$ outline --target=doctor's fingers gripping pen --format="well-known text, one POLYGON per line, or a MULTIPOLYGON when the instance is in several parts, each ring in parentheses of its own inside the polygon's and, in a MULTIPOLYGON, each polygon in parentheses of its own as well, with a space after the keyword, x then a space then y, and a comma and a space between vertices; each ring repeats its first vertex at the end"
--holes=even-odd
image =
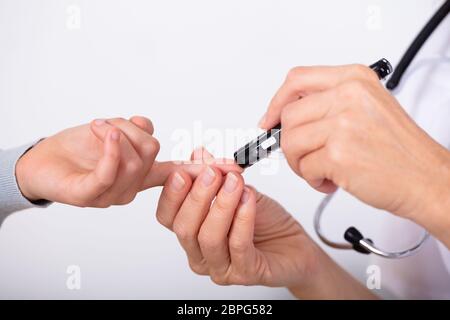
MULTIPOLYGON (((282 132, 281 124, 277 124, 276 126, 268 130, 236 151, 234 154, 234 159, 237 164, 244 169, 249 167, 261 160, 268 157, 272 151, 279 149, 281 141, 281 130, 282 132)), ((388 76, 393 70, 391 65, 388 60, 383 58, 369 66, 377 75, 380 80, 381 80, 388 76)))

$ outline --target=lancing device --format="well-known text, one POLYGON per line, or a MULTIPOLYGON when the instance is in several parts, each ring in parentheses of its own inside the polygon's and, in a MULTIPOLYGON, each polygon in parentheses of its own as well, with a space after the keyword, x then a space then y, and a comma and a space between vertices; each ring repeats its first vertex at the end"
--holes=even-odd
MULTIPOLYGON (((245 169, 251 166, 257 162, 269 156, 271 152, 280 148, 281 130, 282 132, 281 124, 279 124, 262 134, 255 139, 239 149, 234 154, 235 162, 241 167, 245 169)), ((377 75, 380 80, 381 80, 388 76, 394 70, 387 59, 382 59, 369 66, 377 75)))

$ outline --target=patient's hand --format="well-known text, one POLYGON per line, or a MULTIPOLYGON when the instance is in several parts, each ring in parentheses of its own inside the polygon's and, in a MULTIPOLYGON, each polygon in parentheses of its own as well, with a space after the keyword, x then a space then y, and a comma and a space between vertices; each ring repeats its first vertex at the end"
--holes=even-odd
POLYGON ((231 172, 224 176, 216 168, 206 167, 197 179, 193 179, 183 171, 177 171, 171 175, 162 192, 157 211, 157 220, 176 234, 181 245, 186 252, 191 269, 198 274, 209 275, 215 283, 223 285, 234 284, 251 285, 284 286, 289 287, 306 286, 309 279, 315 279, 314 273, 317 269, 317 261, 321 255, 320 250, 306 234, 298 222, 280 205, 270 198, 245 185, 242 177, 239 173, 231 172))
MULTIPOLYGON (((16 175, 20 190, 29 200, 38 200, 42 199, 84 207, 107 207, 111 205, 127 204, 132 201, 139 191, 164 184, 171 173, 175 170, 182 170, 194 178, 199 174, 203 167, 201 163, 155 162, 159 149, 159 143, 153 136, 153 125, 149 119, 142 117, 134 117, 129 120, 119 118, 93 121, 92 123, 65 130, 41 141, 24 155, 18 162, 16 168, 16 175)), ((239 166, 221 161, 216 161, 211 164, 224 173, 232 170, 240 172, 239 166)))
POLYGON ((159 150, 159 143, 153 136, 153 126, 149 119, 141 117, 134 117, 129 120, 121 119, 97 120, 87 124, 65 130, 41 141, 26 153, 18 162, 16 168, 16 175, 21 192, 30 200, 37 200, 44 199, 78 206, 105 207, 114 204, 124 204, 130 202, 141 189, 147 174, 152 167, 156 156, 159 150))
MULTIPOLYGON (((16 175, 19 186, 24 196, 31 200, 38 200, 42 199, 84 207, 107 207, 111 205, 126 204, 133 200, 139 191, 164 184, 170 174, 175 170, 183 170, 195 178, 203 168, 202 164, 187 163, 179 164, 172 162, 156 162, 155 158, 159 150, 159 143, 153 136, 153 126, 150 120, 143 117, 134 117, 129 120, 119 118, 93 121, 92 123, 68 129, 41 141, 26 153, 18 162, 16 168, 16 175)), ((231 170, 240 170, 236 164, 216 163, 214 165, 225 173, 231 170)))

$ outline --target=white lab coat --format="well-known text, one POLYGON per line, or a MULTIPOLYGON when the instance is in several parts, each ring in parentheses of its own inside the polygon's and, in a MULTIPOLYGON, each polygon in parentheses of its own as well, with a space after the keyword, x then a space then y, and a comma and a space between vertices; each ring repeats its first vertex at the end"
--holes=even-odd
MULTIPOLYGON (((432 137, 446 148, 450 149, 450 17, 448 16, 428 40, 405 74, 399 87, 393 92, 401 104, 419 125, 432 137)), ((450 299, 450 251, 436 239, 430 239, 421 251, 415 256, 399 260, 389 260, 378 257, 372 257, 370 263, 380 266, 382 291, 386 297, 408 299, 450 299)), ((382 232, 377 235, 382 239, 372 239, 376 242, 397 244, 401 243, 409 245, 416 242, 420 239, 422 230, 408 221, 387 216, 381 221, 383 225, 382 232)))

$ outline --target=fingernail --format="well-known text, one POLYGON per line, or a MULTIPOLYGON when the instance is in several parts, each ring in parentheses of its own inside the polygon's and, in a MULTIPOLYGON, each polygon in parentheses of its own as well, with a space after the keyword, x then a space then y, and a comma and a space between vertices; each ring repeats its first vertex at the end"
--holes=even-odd
POLYGON ((201 179, 204 186, 207 187, 211 185, 215 178, 216 173, 215 172, 212 168, 208 166, 204 172, 201 179))
POLYGON ((206 159, 207 160, 212 159, 214 158, 212 154, 204 147, 202 147, 202 159, 206 159))
POLYGON ((105 122, 105 120, 103 119, 97 119, 93 121, 95 122, 94 123, 98 126, 100 126, 104 124, 105 122))
POLYGON ((171 181, 171 185, 175 191, 181 191, 184 187, 186 184, 186 183, 183 178, 180 174, 176 172, 173 177, 171 181))
POLYGON ((258 127, 262 128, 264 126, 266 119, 266 114, 264 114, 262 118, 260 120, 258 124, 258 127))
POLYGON ((115 141, 118 141, 120 137, 120 133, 117 131, 113 131, 111 134, 111 139, 115 141))
POLYGON ((241 203, 244 204, 249 200, 250 196, 250 190, 246 187, 245 186, 243 193, 241 197, 241 203))
POLYGON ((231 193, 235 190, 237 185, 238 179, 234 174, 230 172, 230 173, 227 174, 226 180, 224 186, 225 191, 229 193, 231 193))

